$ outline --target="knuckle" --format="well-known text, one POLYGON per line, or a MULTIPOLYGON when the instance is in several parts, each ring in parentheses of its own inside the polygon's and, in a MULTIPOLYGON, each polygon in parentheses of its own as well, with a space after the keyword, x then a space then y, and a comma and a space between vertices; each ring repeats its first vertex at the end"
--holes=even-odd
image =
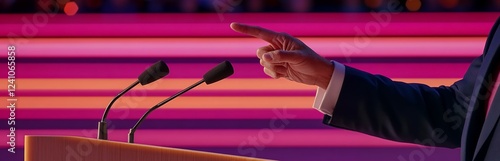
POLYGON ((273 55, 273 59, 278 60, 282 60, 280 59, 281 57, 284 53, 284 51, 282 50, 278 50, 276 51, 275 51, 271 54, 273 54, 272 57, 273 55))
POLYGON ((256 50, 257 53, 262 52, 266 51, 265 50, 265 47, 261 47, 256 50))
POLYGON ((295 39, 293 36, 288 33, 284 32, 280 33, 280 34, 282 37, 282 39, 295 39))
POLYGON ((264 66, 263 70, 266 75, 271 76, 272 76, 270 71, 266 68, 264 66))
POLYGON ((257 52, 256 55, 259 59, 262 59, 262 57, 264 53, 257 52))
POLYGON ((264 67, 264 72, 269 76, 275 78, 276 77, 276 73, 270 69, 266 67, 264 67))
POLYGON ((267 67, 270 71, 275 72, 275 66, 273 65, 266 65, 266 69, 267 67))
POLYGON ((263 46, 265 47, 258 48, 256 51, 256 55, 260 58, 262 58, 262 55, 266 53, 267 52, 269 52, 269 50, 267 46, 263 46))

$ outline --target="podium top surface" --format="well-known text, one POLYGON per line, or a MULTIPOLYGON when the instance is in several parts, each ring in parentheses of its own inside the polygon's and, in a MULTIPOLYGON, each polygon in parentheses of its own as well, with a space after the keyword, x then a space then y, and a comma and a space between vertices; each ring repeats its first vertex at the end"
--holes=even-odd
POLYGON ((151 161, 193 160, 204 160, 208 161, 212 160, 217 161, 221 160, 236 161, 242 160, 249 161, 263 161, 266 159, 261 159, 223 154, 173 148, 131 143, 113 141, 71 136, 43 136, 25 135, 25 161, 44 161, 48 160, 55 161, 136 161, 144 160, 151 161))

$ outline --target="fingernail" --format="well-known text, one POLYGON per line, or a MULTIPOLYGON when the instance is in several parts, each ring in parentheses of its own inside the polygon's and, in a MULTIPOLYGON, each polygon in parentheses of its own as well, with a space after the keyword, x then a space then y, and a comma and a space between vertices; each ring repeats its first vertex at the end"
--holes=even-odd
POLYGON ((266 61, 271 62, 269 61, 273 61, 273 59, 272 54, 267 53, 263 55, 263 56, 265 60, 266 61))

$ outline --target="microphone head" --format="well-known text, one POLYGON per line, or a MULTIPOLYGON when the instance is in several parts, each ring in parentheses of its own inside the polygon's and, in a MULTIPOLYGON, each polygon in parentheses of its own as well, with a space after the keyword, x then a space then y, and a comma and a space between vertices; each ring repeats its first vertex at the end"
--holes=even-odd
POLYGON ((203 80, 204 80, 206 84, 211 84, 226 78, 232 75, 234 72, 233 68, 230 62, 228 61, 224 61, 209 71, 205 74, 204 73, 203 80))
POLYGON ((139 81, 141 85, 145 85, 153 82, 161 78, 162 78, 168 74, 169 74, 169 69, 167 65, 161 60, 157 62, 144 71, 138 78, 139 81))

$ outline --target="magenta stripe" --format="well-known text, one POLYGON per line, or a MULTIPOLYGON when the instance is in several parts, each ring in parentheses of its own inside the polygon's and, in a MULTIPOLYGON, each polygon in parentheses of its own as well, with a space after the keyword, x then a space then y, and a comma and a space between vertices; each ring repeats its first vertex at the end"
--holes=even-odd
MULTIPOLYGON (((21 78, 135 78, 151 64, 147 63, 59 63, 24 63, 16 66, 16 77, 21 78), (34 69, 40 69, 35 72, 34 69)), ((396 78, 458 78, 463 77, 464 72, 468 69, 469 63, 344 63, 347 65, 376 74, 382 74, 389 77, 396 78)), ((217 63, 171 63, 165 60, 170 69, 170 74, 165 78, 200 78, 209 69, 215 66, 217 63)), ((233 63, 235 74, 230 78, 269 78, 262 70, 262 66, 257 63, 233 63)), ((1 70, 7 70, 6 68, 1 70)))
POLYGON ((30 36, 41 37, 160 37, 169 36, 180 37, 193 36, 197 37, 204 36, 244 36, 229 30, 229 23, 234 21, 248 23, 290 33, 299 36, 352 36, 359 35, 353 28, 358 27, 363 28, 371 22, 383 22, 374 24, 379 25, 383 23, 384 27, 378 35, 383 36, 438 36, 477 35, 486 36, 499 14, 491 12, 489 13, 408 13, 390 14, 390 21, 386 21, 385 17, 380 21, 369 13, 325 13, 279 14, 275 13, 253 14, 233 14, 225 13, 221 19, 219 14, 94 14, 78 14, 74 16, 58 15, 54 17, 47 17, 47 22, 40 22, 33 24, 34 14, 6 15, 0 15, 2 26, 0 34, 4 37, 10 33, 26 37, 30 36), (26 33, 26 26, 36 28, 36 33, 26 33), (25 18, 29 23, 23 22, 25 18))
MULTIPOLYGON (((255 52, 258 47, 268 45, 265 41, 250 37, 246 38, 133 38, 75 38, 31 39, 26 43, 16 44, 16 52, 21 54, 17 55, 18 59, 27 58, 35 58, 39 57, 48 58, 121 58, 188 58, 211 57, 239 58, 248 57, 256 57, 255 52)), ((326 57, 356 58, 371 57, 426 57, 430 58, 451 57, 475 57, 482 53, 486 39, 486 36, 476 37, 453 37, 402 37, 396 38, 372 37, 364 39, 363 37, 330 37, 326 38, 308 37, 299 38, 318 53, 326 57), (360 45, 359 40, 366 44, 360 45)), ((0 46, 9 45, 8 41, 0 42, 0 46)))
MULTIPOLYGON (((62 14, 51 17, 50 23, 57 24, 128 24, 143 23, 147 24, 176 23, 221 23, 217 14, 210 14, 186 13, 178 14, 174 13, 154 14, 144 14, 140 13, 128 14, 88 14, 78 14, 74 16, 69 16, 62 14)), ((228 13, 224 15, 228 19, 232 18, 247 22, 284 23, 302 23, 331 22, 345 22, 349 23, 364 22, 374 20, 372 13, 238 13, 234 14, 228 13)), ((426 12, 404 13, 405 12, 392 15, 392 22, 461 22, 468 23, 487 22, 494 21, 498 16, 498 12, 450 12, 430 13, 426 12)), ((26 23, 21 18, 28 18, 34 14, 2 14, 0 17, 2 20, 0 24, 22 24, 26 23)), ((229 20, 227 22, 234 22, 229 20)))
MULTIPOLYGON (((155 110, 156 111, 147 118, 152 119, 166 119, 164 118, 173 119, 268 119, 276 117, 280 114, 286 113, 287 114, 281 117, 292 119, 322 119, 322 114, 311 107, 311 109, 285 109, 281 108, 271 109, 241 109, 236 108, 232 109, 169 109, 166 107, 155 110)), ((16 112, 16 119, 93 119, 97 120, 101 118, 105 107, 100 108, 84 109, 67 108, 61 109, 42 108, 40 109, 31 109, 28 107, 18 108, 16 112)), ((108 117, 110 119, 139 119, 146 110, 144 109, 116 108, 112 108, 108 117)), ((9 114, 9 109, 5 108, 0 108, 0 113, 5 114, 9 114)))
MULTIPOLYGON (((182 95, 184 96, 314 96, 316 91, 314 90, 198 90, 194 89, 182 95)), ((115 96, 122 90, 16 90, 16 95, 21 96, 42 96, 46 97, 55 96, 115 96)), ((136 90, 136 94, 138 91, 142 91, 148 96, 162 96, 167 97, 176 94, 180 90, 136 90)), ((133 96, 134 90, 132 90, 127 93, 123 96, 133 96)))
MULTIPOLYGON (((269 147, 357 147, 416 147, 416 145, 394 142, 355 132, 337 129, 327 130, 306 130, 286 129, 285 125, 283 129, 279 129, 239 130, 151 130, 139 129, 136 133, 135 143, 161 146, 180 147, 235 147, 240 146, 244 143, 248 146, 250 137, 269 137, 261 135, 272 135, 271 139, 265 145, 269 147), (298 139, 300 138, 308 138, 306 139, 298 139)), ((85 129, 79 130, 24 130, 20 129, 16 131, 16 136, 33 135, 51 135, 78 136, 83 137, 96 138, 96 129, 89 130, 85 129)), ((109 131, 109 139, 115 141, 126 142, 128 130, 115 130, 111 129, 109 131)), ((16 147, 24 147, 24 138, 20 136, 16 143, 16 147)), ((8 142, 9 137, 1 137, 0 142, 8 142)), ((0 130, 0 134, 8 134, 7 130, 0 130)), ((0 147, 5 147, 9 144, 1 144, 0 147)))

